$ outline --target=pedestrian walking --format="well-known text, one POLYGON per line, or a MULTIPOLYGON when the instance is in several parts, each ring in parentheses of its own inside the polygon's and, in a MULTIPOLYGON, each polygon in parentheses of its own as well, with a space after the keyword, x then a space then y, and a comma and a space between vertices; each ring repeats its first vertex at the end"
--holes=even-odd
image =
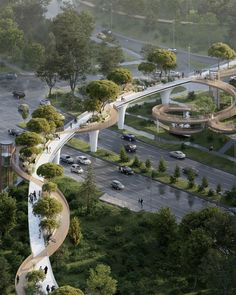
POLYGON ((16 280, 17 285, 18 284, 20 279, 19 275, 17 275, 16 280))
MULTIPOLYGON (((41 228, 39 228, 39 239, 41 239, 41 232, 42 234, 41 228)), ((40 265, 40 269, 42 269, 42 267, 40 265)))
POLYGON ((47 293, 51 292, 50 291, 50 286, 48 284, 46 288, 47 293))
POLYGON ((39 189, 38 194, 39 199, 41 196, 41 191, 39 189))
POLYGON ((140 202, 142 208, 143 206, 143 199, 141 197, 140 202))
POLYGON ((46 146, 46 151, 48 154, 49 148, 48 150, 48 146, 46 146))
POLYGON ((29 197, 30 199, 30 203, 33 204, 33 196, 31 192, 29 197))
POLYGON ((51 287, 51 292, 53 292, 56 288, 54 285, 51 287))
POLYGON ((45 265, 44 270, 45 275, 46 275, 48 271, 48 267, 46 266, 45 265))
POLYGON ((77 121, 77 117, 74 118, 74 122, 75 124, 79 121, 77 121))
POLYGON ((73 124, 71 121, 70 126, 71 129, 73 125, 73 124))

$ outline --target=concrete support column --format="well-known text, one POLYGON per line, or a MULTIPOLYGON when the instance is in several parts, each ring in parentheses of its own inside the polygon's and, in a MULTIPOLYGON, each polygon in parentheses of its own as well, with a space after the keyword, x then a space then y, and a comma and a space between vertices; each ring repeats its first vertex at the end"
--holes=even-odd
POLYGON ((214 100, 214 101, 218 109, 220 108, 220 93, 219 89, 215 88, 212 89, 212 93, 214 100))
POLYGON ((163 105, 168 105, 170 102, 170 95, 172 91, 172 89, 167 89, 165 90, 161 92, 160 91, 161 100, 163 105))
POLYGON ((53 160, 53 163, 58 164, 60 163, 60 159, 61 149, 59 149, 53 160))
POLYGON ((122 105, 118 110, 118 129, 124 129, 125 115, 126 110, 128 106, 128 104, 124 104, 126 105, 122 105))
POLYGON ((89 132, 90 149, 91 152, 95 152, 97 151, 97 147, 98 139, 99 130, 97 130, 89 132))

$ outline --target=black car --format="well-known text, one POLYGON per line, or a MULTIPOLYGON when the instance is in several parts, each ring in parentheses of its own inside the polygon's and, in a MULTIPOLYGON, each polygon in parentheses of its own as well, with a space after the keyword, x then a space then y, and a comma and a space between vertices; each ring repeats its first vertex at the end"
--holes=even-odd
POLYGON ((13 128, 8 130, 8 134, 14 136, 18 136, 23 133, 23 131, 19 129, 13 128))
POLYGON ((127 166, 119 166, 119 171, 124 174, 129 175, 133 175, 134 173, 134 171, 132 170, 133 169, 127 166))
POLYGON ((184 174, 188 175, 189 171, 191 171, 192 170, 195 176, 198 176, 199 175, 199 171, 197 169, 190 167, 184 167, 182 170, 183 174, 184 174))
POLYGON ((136 141, 136 139, 135 135, 131 134, 123 134, 121 137, 122 139, 132 142, 136 141))
POLYGON ((126 151, 130 153, 132 152, 136 152, 137 148, 137 146, 133 144, 129 144, 124 146, 126 151))
POLYGON ((25 97, 25 93, 21 91, 13 91, 12 93, 14 97, 18 98, 21 99, 19 98, 24 98, 25 97))

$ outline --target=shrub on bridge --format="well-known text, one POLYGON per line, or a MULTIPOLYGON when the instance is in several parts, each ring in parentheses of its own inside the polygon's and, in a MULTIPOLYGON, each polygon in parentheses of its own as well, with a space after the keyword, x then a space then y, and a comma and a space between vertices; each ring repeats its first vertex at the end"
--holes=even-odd
POLYGON ((84 295, 84 294, 80 289, 74 288, 70 286, 63 286, 55 290, 52 294, 53 295, 84 295))
POLYGON ((38 166, 37 173, 38 175, 43 177, 47 179, 52 179, 56 177, 62 176, 64 172, 64 168, 61 166, 57 164, 53 163, 45 163, 47 164, 42 164, 39 168, 38 166))
POLYGON ((64 116, 59 113, 53 106, 49 105, 43 105, 45 106, 41 106, 35 110, 32 114, 32 118, 45 118, 48 122, 52 122, 54 123, 56 127, 60 127, 64 125, 64 116))
POLYGON ((52 129, 51 127, 52 127, 45 118, 32 118, 26 125, 29 131, 38 133, 42 133, 46 134, 53 130, 52 129))
POLYGON ((34 132, 25 132, 16 137, 16 144, 19 145, 30 147, 32 147, 41 143, 43 143, 43 138, 38 134, 34 132))

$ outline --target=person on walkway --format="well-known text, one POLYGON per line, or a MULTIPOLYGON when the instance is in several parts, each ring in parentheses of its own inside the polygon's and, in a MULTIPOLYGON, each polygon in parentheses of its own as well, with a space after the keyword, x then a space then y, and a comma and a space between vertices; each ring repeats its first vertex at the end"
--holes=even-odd
POLYGON ((48 154, 49 150, 48 146, 46 146, 46 147, 46 151, 48 154))
POLYGON ((53 285, 51 288, 51 292, 55 291, 56 287, 53 285))
POLYGON ((16 280, 17 285, 18 284, 20 279, 19 275, 17 275, 16 280))
POLYGON ((49 295, 50 290, 50 286, 48 285, 47 284, 46 290, 49 295))
POLYGON ((74 123, 77 124, 78 120, 77 122, 77 117, 74 118, 74 123))
POLYGON ((44 270, 45 275, 46 275, 48 271, 48 267, 46 266, 45 265, 44 270))
POLYGON ((38 195, 39 199, 41 196, 41 191, 39 190, 38 195))
POLYGON ((71 121, 70 126, 71 129, 73 125, 73 124, 71 121))

